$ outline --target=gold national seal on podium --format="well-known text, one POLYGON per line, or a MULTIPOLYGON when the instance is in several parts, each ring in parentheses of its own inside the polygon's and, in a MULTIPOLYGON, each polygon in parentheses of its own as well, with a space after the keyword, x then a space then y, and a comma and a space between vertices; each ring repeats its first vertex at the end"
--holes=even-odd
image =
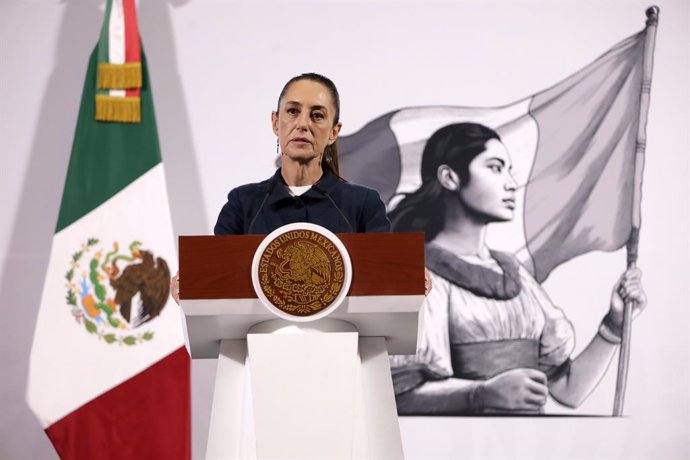
POLYGON ((340 240, 330 231, 317 225, 305 223, 297 223, 281 227, 267 236, 259 246, 254 256, 252 267, 252 277, 255 291, 264 305, 280 317, 294 321, 311 321, 325 316, 336 308, 346 296, 351 280, 351 263, 346 249, 340 240))

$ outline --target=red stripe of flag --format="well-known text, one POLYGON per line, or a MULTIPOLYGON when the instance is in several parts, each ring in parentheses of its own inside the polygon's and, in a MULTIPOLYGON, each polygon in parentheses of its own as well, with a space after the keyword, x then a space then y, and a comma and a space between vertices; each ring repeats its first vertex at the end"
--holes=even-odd
POLYGON ((191 423, 190 402, 190 359, 186 349, 182 347, 138 374, 96 398, 45 429, 60 458, 77 460, 138 459, 190 460, 191 456, 190 427, 191 423))
MULTIPOLYGON (((141 50, 137 19, 135 0, 123 0, 123 5, 125 32, 125 63, 136 62, 141 62, 141 50)), ((140 92, 139 88, 126 90, 126 96, 139 96, 140 92)))

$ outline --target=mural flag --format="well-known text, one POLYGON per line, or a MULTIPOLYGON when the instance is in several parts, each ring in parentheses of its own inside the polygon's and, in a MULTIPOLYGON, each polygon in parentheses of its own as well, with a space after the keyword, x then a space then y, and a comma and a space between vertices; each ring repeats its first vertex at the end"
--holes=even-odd
MULTIPOLYGON (((61 458, 156 458, 187 459, 191 457, 190 420, 190 357, 185 345, 181 310, 168 296, 170 273, 168 265, 176 256, 166 188, 145 57, 141 54, 140 122, 105 122, 96 120, 99 61, 99 47, 95 48, 89 61, 73 145, 39 311, 30 359, 27 400, 61 458)), ((133 0, 108 1, 109 8, 134 8, 133 0)))
POLYGON ((642 85, 645 35, 644 30, 624 40, 587 66, 554 86, 532 96, 504 106, 491 108, 440 106, 405 108, 388 113, 372 121, 352 135, 339 137, 341 172, 349 180, 376 188, 391 211, 403 194, 415 191, 421 184, 421 157, 427 139, 436 131, 446 125, 463 122, 481 123, 497 131, 511 154, 515 179, 519 185, 516 215, 514 221, 490 225, 487 238, 490 247, 515 253, 540 283, 555 267, 577 256, 593 250, 613 251, 624 246, 631 236, 635 166, 636 138, 640 121, 640 96, 642 85))

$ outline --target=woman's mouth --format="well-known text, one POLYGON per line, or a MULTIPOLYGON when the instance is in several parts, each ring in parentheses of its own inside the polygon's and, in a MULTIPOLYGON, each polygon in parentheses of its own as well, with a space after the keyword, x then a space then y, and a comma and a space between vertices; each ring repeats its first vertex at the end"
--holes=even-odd
POLYGON ((502 200, 506 207, 512 210, 514 210, 516 206, 516 203, 515 198, 507 198, 502 200))

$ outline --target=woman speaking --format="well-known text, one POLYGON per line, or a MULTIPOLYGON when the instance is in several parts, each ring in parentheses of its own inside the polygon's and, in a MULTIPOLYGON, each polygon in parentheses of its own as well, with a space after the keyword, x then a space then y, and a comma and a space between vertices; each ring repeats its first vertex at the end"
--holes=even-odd
POLYGON ((339 95, 332 81, 318 74, 308 73, 293 78, 286 84, 279 96, 277 109, 271 115, 273 132, 277 136, 280 152, 281 166, 271 178, 259 183, 249 184, 233 189, 228 196, 228 201, 221 211, 215 229, 215 235, 230 234, 266 234, 283 225, 296 222, 308 222, 320 225, 335 233, 344 232, 386 232, 390 230, 390 225, 385 213, 385 207, 375 190, 346 182, 338 174, 337 137, 341 128, 339 95))

